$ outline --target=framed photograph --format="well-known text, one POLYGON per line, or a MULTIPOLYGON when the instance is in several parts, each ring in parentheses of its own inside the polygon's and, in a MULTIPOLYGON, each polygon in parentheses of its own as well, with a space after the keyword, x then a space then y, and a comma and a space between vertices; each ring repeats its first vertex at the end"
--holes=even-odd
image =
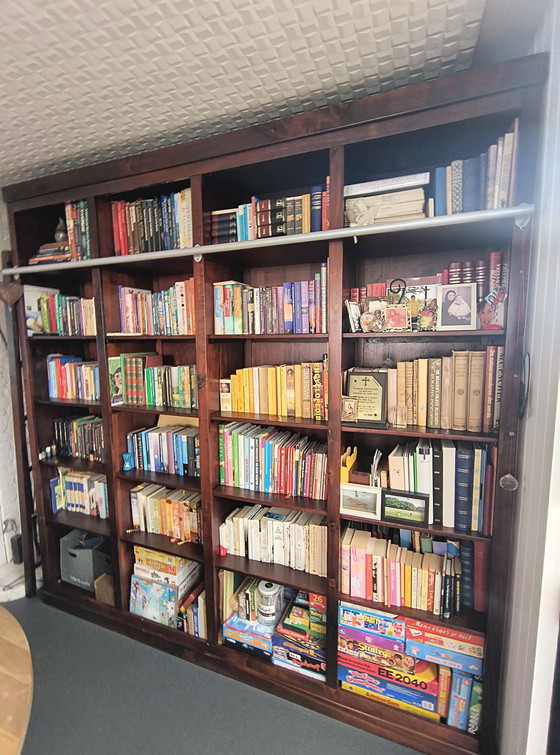
POLYGON ((386 308, 385 315, 385 329, 389 332, 396 332, 411 331, 411 317, 408 305, 390 305, 386 308))
POLYGON ((438 292, 437 331, 470 330, 475 330, 477 323, 477 306, 476 283, 468 284, 449 284, 441 285, 438 292))
POLYGON ((358 418, 358 399, 346 397, 342 397, 341 422, 357 422, 358 418))
POLYGON ((354 333, 357 332, 361 332, 361 328, 360 319, 362 313, 361 308, 359 303, 346 300, 345 304, 347 311, 350 329, 350 332, 354 333))
POLYGON ((381 516, 381 488, 365 485, 361 485, 346 483, 341 483, 340 488, 340 513, 375 520, 379 520, 381 516))
POLYGON ((427 526, 429 513, 429 496, 425 494, 382 488, 382 502, 381 519, 384 521, 420 526, 427 526))

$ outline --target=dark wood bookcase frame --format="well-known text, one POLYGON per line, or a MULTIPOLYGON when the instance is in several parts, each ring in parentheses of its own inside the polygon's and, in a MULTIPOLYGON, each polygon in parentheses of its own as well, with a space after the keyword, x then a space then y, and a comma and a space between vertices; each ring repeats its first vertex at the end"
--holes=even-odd
POLYGON ((12 394, 18 455, 18 476, 27 566, 27 592, 33 593, 31 515, 35 509, 39 523, 46 602, 177 655, 392 740, 435 755, 496 751, 515 495, 506 485, 496 485, 494 531, 491 540, 490 600, 487 615, 473 613, 444 622, 424 612, 401 609, 400 613, 487 635, 483 720, 479 738, 341 690, 336 679, 337 610, 339 593, 339 463, 342 444, 394 444, 397 437, 439 437, 464 438, 498 444, 497 481, 515 473, 531 219, 542 90, 547 70, 546 56, 533 56, 237 131, 6 187, 2 193, 8 205, 14 268, 3 273, 20 276, 21 282, 57 286, 65 293, 94 296, 98 328, 97 338, 27 337, 22 299, 9 313, 12 394), (295 500, 283 504, 309 511, 324 511, 328 520, 328 567, 325 579, 283 567, 218 553, 218 526, 233 506, 248 502, 278 503, 273 496, 218 486, 217 424, 230 416, 301 430, 328 443, 328 501, 295 500), (464 348, 495 343, 505 346, 502 418, 497 435, 391 429, 367 431, 340 425, 341 371, 352 364, 377 364, 449 352, 456 341, 464 348), (507 327, 501 332, 424 333, 371 335, 342 333, 342 291, 374 270, 380 277, 429 274, 455 256, 471 258, 492 245, 509 246, 511 258, 507 327), (416 171, 480 153, 507 129, 515 115, 521 120, 515 208, 391 224, 350 233, 343 229, 343 184, 401 172, 416 171), (221 567, 328 595, 327 682, 320 683, 223 646, 217 641, 221 622, 218 571, 221 567), (158 407, 110 407, 107 356, 148 348, 176 363, 196 363, 199 382, 200 480, 121 469, 126 432, 156 422, 158 407), (234 277, 262 286, 306 278, 328 257, 328 336, 213 336, 213 282, 234 277), (329 352, 329 421, 322 423, 220 414, 217 381, 240 366, 319 359, 329 352), (207 607, 207 642, 135 617, 127 611, 134 542, 202 561, 204 566, 207 607), (330 232, 269 241, 258 248, 249 242, 210 247, 205 223, 210 211, 248 200, 249 196, 323 181, 330 175, 330 232), (51 514, 48 482, 58 460, 39 461, 39 448, 51 441, 52 419, 66 414, 93 413, 103 419, 107 457, 105 465, 61 460, 77 469, 103 469, 108 479, 110 517, 106 522, 67 512, 51 514), (110 203, 113 198, 154 193, 171 184, 191 187, 194 242, 198 249, 114 258, 110 203), (131 337, 106 335, 118 329, 116 286, 123 284, 160 289, 192 274, 196 284, 196 335, 192 337, 131 337), (129 490, 140 481, 152 481, 202 492, 204 545, 173 545, 165 537, 125 532, 131 524, 129 490), (112 608, 60 580, 59 538, 74 526, 110 537, 115 572, 116 606, 112 608), (48 241, 66 201, 88 199, 92 261, 32 267, 26 263, 39 244, 48 241), (45 356, 55 350, 99 360, 101 395, 99 403, 47 400, 45 356))

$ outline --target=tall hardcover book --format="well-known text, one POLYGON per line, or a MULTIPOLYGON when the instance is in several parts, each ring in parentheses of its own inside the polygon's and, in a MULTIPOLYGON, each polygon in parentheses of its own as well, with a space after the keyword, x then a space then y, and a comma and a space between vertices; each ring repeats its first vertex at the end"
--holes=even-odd
POLYGON ((442 358, 428 358, 428 403, 427 428, 439 429, 441 420, 441 378, 442 358))
POLYGON ((472 504, 472 499, 474 468, 474 449, 471 443, 465 442, 459 442, 457 445, 456 458, 456 474, 455 483, 456 487, 455 498, 455 527, 458 531, 471 532, 472 504))
POLYGON ((468 359, 468 389, 467 412, 467 430, 470 432, 481 432, 483 425, 485 368, 486 356, 485 352, 480 351, 470 351, 468 359))
POLYGON ((463 431, 467 429, 467 405, 469 378, 468 374, 469 356, 469 351, 453 351, 453 388, 452 411, 452 430, 463 431))

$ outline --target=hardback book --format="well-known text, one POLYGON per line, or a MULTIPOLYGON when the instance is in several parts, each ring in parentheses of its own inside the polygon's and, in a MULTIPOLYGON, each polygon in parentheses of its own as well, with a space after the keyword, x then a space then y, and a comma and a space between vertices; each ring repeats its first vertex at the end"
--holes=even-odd
POLYGON ((468 351, 468 387, 467 410, 467 425, 466 429, 470 432, 481 432, 483 425, 484 401, 484 391, 485 369, 486 356, 485 352, 479 351, 468 351))
POLYGON ((456 487, 455 483, 456 467, 456 448, 454 443, 446 439, 441 440, 442 456, 442 523, 444 527, 455 528, 455 499, 456 487))
POLYGON ((440 425, 441 429, 449 430, 452 426, 453 387, 453 362, 452 357, 447 356, 443 356, 441 360, 441 380, 440 403, 440 425))
POLYGON ((471 443, 462 441, 457 443, 456 460, 456 471, 455 482, 456 486, 455 501, 455 527, 458 531, 471 532, 472 510, 473 480, 474 472, 474 449, 471 443))
POLYGON ((428 358, 428 401, 427 428, 439 429, 441 421, 441 380, 442 358, 428 358))
POLYGON ((469 351, 453 351, 452 357, 453 363, 453 389, 452 412, 452 424, 451 429, 459 431, 463 431, 467 429, 467 405, 469 378, 468 374, 469 356, 469 351))

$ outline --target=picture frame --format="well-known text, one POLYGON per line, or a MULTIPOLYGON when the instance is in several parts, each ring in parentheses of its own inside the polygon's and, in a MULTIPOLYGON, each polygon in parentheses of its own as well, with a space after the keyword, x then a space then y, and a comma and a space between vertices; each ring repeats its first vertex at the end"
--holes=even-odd
POLYGON ((340 513, 376 521, 380 520, 381 516, 381 511, 382 489, 378 487, 368 485, 345 483, 340 483, 340 513))
POLYGON ((429 495, 420 493, 383 488, 381 500, 381 520, 402 525, 405 524, 421 527, 427 526, 429 515, 429 495))
POLYGON ((475 330, 477 326, 477 283, 462 283, 460 284, 446 284, 439 286, 438 293, 437 322, 436 331, 475 330))
POLYGON ((348 316, 349 325, 351 333, 361 332, 361 328, 360 319, 362 314, 360 304, 357 302, 346 300, 345 304, 348 316))
POLYGON ((341 422, 358 422, 358 399, 344 396, 343 395, 342 399, 341 422))
POLYGON ((412 330, 411 323, 410 308, 406 305, 388 305, 385 312, 385 330, 388 332, 404 332, 412 330))

